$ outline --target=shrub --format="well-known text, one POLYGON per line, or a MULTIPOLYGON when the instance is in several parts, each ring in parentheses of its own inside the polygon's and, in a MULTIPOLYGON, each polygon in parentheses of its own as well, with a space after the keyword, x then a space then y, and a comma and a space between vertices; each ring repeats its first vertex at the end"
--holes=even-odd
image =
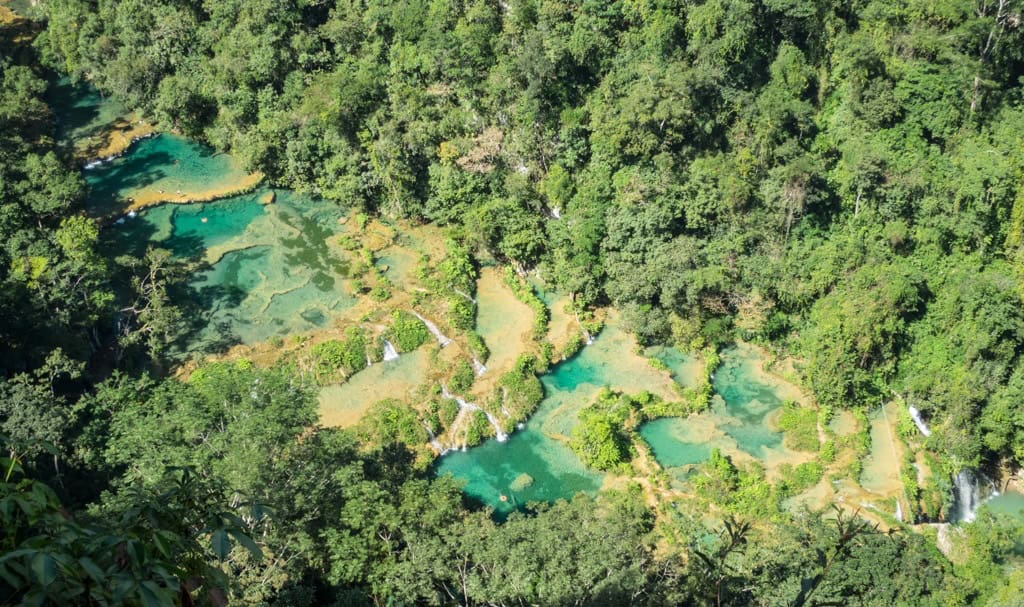
POLYGON ((475 319, 476 309, 475 304, 460 296, 456 295, 448 298, 448 316, 451 323, 455 328, 465 331, 472 330, 475 325, 475 319))
POLYGON ((581 415, 581 421, 573 430, 570 446, 585 465, 598 470, 606 471, 615 468, 628 461, 629 457, 629 441, 617 423, 610 415, 602 413, 594 413, 589 415, 581 415))
POLYGON ((781 478, 785 486, 787 493, 791 495, 801 492, 813 486, 819 482, 823 475, 824 471, 822 464, 816 461, 802 463, 794 467, 787 464, 780 466, 781 478))
POLYGON ((804 451, 817 451, 819 447, 818 426, 817 427, 818 415, 814 409, 802 408, 794 401, 786 401, 783 405, 782 411, 778 419, 778 426, 785 434, 784 441, 789 448, 804 451))
POLYGON ((475 332, 471 331, 466 334, 468 345, 473 355, 482 363, 486 363, 489 358, 490 352, 483 338, 475 332))
POLYGON ((392 324, 387 333, 387 337, 395 346, 399 352, 411 352, 428 341, 430 337, 428 329, 417 317, 406 311, 394 311, 392 324))
POLYGON ((342 340, 330 340, 314 345, 311 351, 318 379, 322 381, 336 377, 339 373, 347 377, 366 367, 367 353, 367 341, 364 331, 357 327, 350 327, 346 329, 342 340))
POLYGON ((474 370, 470 364, 464 360, 459 360, 456 364, 449 381, 449 388, 453 393, 460 394, 466 392, 471 386, 475 378, 474 370))
POLYGON ((458 415, 459 407, 458 403, 452 399, 442 399, 439 404, 437 413, 440 422, 443 428, 449 428, 458 415))
POLYGON ((426 429, 410 405, 394 399, 387 399, 374 404, 369 410, 360 423, 358 433, 364 440, 384 444, 399 442, 409 445, 417 445, 427 441, 426 429))
POLYGON ((466 443, 470 445, 478 444, 493 433, 493 429, 484 412, 477 409, 470 415, 466 433, 466 443))

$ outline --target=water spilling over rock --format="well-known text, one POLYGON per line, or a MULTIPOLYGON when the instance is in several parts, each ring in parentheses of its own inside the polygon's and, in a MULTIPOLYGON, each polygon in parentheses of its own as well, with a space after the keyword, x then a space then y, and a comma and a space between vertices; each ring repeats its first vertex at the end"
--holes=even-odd
POLYGON ((450 339, 441 333, 437 326, 432 322, 415 311, 410 312, 417 317, 426 326, 428 330, 435 338, 438 342, 440 347, 444 347, 451 343, 450 339))
POLYGON ((394 346, 387 340, 383 340, 383 361, 387 362, 399 359, 399 354, 394 346))
POLYGON ((955 522, 971 522, 975 520, 978 508, 990 497, 996 494, 992 481, 983 475, 972 469, 966 468, 960 470, 954 478, 953 497, 953 505, 948 519, 955 522))
POLYGON ((911 418, 919 430, 925 437, 929 437, 931 435, 931 431, 923 419, 919 410, 912 406, 908 406, 908 412, 911 418))

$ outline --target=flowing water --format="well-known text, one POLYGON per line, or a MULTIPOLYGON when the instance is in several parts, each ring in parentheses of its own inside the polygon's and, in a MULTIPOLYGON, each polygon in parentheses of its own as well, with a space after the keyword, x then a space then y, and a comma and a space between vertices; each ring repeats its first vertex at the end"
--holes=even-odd
POLYGON ((578 492, 595 493, 603 483, 603 475, 587 469, 565 443, 578 421, 578 412, 591 402, 602 387, 608 386, 631 393, 647 390, 665 397, 672 397, 672 380, 664 373, 653 369, 644 358, 633 354, 636 342, 612 320, 595 341, 574 358, 558 365, 541 379, 546 394, 538 409, 522 429, 515 432, 504 442, 492 440, 463 452, 451 452, 439 460, 436 470, 439 475, 450 474, 465 481, 466 494, 494 508, 500 516, 528 502, 538 501, 547 502, 570 498, 578 492))

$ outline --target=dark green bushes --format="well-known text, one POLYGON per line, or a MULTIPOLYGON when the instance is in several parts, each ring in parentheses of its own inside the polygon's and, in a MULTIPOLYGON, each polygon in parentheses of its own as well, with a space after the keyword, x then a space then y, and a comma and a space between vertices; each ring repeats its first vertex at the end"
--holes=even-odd
POLYGON ((318 380, 322 382, 327 382, 339 375, 347 377, 366 367, 370 352, 365 331, 357 327, 349 327, 345 331, 343 340, 330 340, 316 344, 311 350, 318 380))
POLYGON ((392 323, 385 335, 394 345, 398 351, 403 353, 413 351, 428 341, 431 337, 428 329, 417 317, 408 312, 400 310, 393 312, 392 323))

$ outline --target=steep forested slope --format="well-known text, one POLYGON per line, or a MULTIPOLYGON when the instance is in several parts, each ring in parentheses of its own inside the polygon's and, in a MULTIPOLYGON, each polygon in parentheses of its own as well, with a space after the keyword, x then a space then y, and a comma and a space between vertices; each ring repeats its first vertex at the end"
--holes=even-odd
POLYGON ((935 474, 985 464, 1019 468, 1024 459, 1022 272, 1024 268, 1024 8, 1019 0, 827 3, 798 0, 710 0, 706 2, 337 2, 317 0, 45 0, 40 23, 0 23, 0 429, 6 453, 0 460, 0 604, 509 605, 517 604, 1014 605, 1024 587, 1017 550, 1021 526, 988 516, 947 534, 960 550, 948 561, 925 534, 876 532, 856 518, 777 513, 781 495, 719 455, 699 470, 713 491, 775 503, 765 520, 712 524, 672 503, 652 509, 636 486, 513 514, 501 525, 463 499, 456 485, 416 466, 407 446, 317 427, 312 391, 287 364, 264 370, 242 361, 200 365, 187 382, 168 376, 161 348, 179 332, 182 312, 167 303, 177 270, 165 256, 108 260, 97 252, 99 226, 80 214, 85 185, 57 138, 43 92, 54 73, 83 79, 171 128, 230 151, 277 183, 384 215, 449 225, 467 246, 541 275, 584 307, 614 303, 642 338, 695 349, 741 338, 760 341, 805 360, 800 372, 824 410, 875 405, 894 396, 921 409, 934 430, 927 445, 945 459, 935 474))
POLYGON ((979 0, 904 3, 717 0, 706 2, 205 2, 130 2, 47 1, 48 28, 37 44, 50 64, 91 82, 174 127, 235 153, 279 183, 347 203, 355 201, 381 213, 463 226, 466 240, 520 267, 536 267, 583 306, 610 301, 624 310, 644 339, 723 342, 738 336, 779 342, 807 359, 806 377, 823 405, 873 404, 898 393, 932 418, 953 458, 966 464, 1023 454, 1024 418, 1007 404, 1020 389, 1020 272, 1024 225, 1021 78, 1024 73, 1024 39, 1020 2, 979 0))

